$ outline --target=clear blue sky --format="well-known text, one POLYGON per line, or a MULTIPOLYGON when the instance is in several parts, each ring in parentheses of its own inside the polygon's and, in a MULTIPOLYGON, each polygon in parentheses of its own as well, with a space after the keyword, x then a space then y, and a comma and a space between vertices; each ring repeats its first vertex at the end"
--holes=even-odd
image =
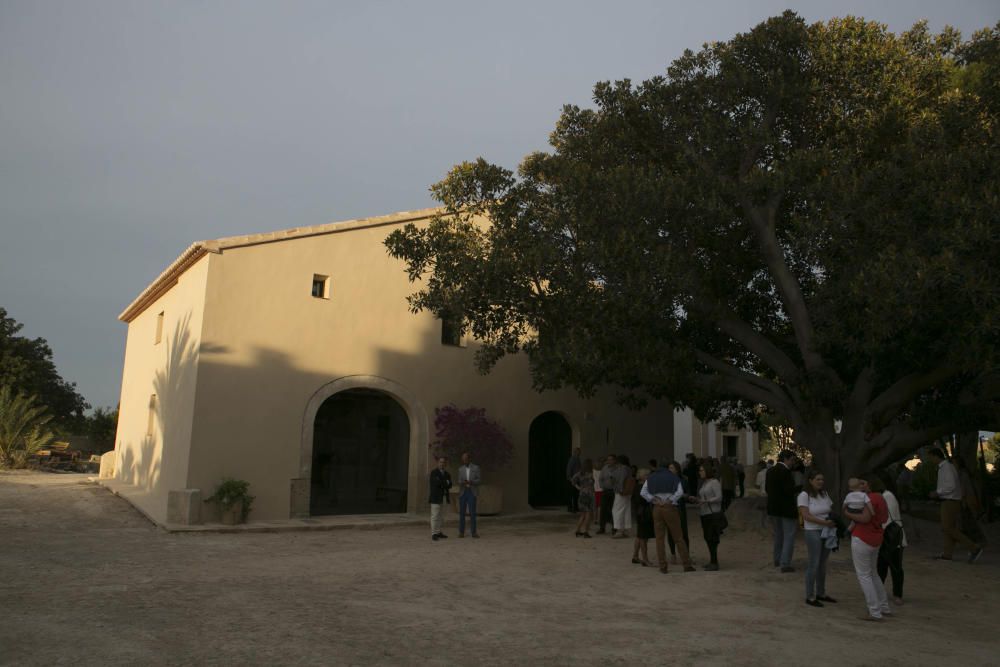
POLYGON ((59 369, 96 406, 114 406, 118 400, 126 327, 115 316, 190 243, 196 240, 328 222, 434 205, 427 191, 455 163, 480 156, 513 168, 528 151, 543 149, 563 104, 589 105, 593 83, 611 78, 641 80, 660 73, 685 49, 730 37, 791 6, 810 22, 853 13, 883 22, 897 32, 926 17, 935 31, 950 23, 967 34, 1000 21, 998 0, 671 2, 433 2, 72 1, 0 0, 0 305, 25 326, 24 334, 49 340, 59 369))

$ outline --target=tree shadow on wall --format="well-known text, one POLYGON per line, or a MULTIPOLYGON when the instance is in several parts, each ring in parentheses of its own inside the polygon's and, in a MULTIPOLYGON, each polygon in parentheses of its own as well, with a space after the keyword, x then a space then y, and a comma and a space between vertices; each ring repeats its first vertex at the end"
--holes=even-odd
MULTIPOLYGON (((165 453, 177 448, 185 446, 190 434, 190 418, 186 424, 183 418, 185 412, 190 416, 190 408, 185 410, 185 405, 190 405, 194 395, 196 352, 190 329, 190 312, 177 322, 167 339, 166 358, 153 378, 153 390, 155 398, 150 398, 150 415, 146 434, 140 442, 138 448, 126 448, 121 457, 123 471, 132 484, 147 489, 155 488, 163 474, 165 453)), ((169 479, 167 483, 176 485, 176 479, 169 479)), ((184 488, 182 479, 177 488, 184 488)))

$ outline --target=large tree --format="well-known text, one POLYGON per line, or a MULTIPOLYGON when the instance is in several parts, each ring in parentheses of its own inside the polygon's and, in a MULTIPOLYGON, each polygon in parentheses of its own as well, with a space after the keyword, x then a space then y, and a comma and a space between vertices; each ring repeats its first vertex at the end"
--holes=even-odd
POLYGON ((33 339, 17 335, 24 326, 8 316, 7 311, 0 306, 0 386, 10 387, 14 393, 35 397, 38 403, 46 407, 53 418, 53 425, 64 431, 73 431, 79 429, 83 423, 83 411, 90 407, 77 391, 74 383, 64 380, 58 372, 52 358, 52 349, 42 337, 33 339))
MULTIPOLYGON (((424 229, 411 225, 388 238, 389 254, 405 259, 410 279, 423 281, 410 307, 461 317, 481 344, 477 361, 485 372, 504 355, 526 350, 538 389, 569 385, 586 394, 602 384, 619 386, 628 400, 665 396, 704 417, 749 421, 761 405, 784 418, 838 488, 841 477, 884 464, 941 435, 997 419, 998 373, 1000 202, 996 111, 961 75, 998 33, 983 32, 973 50, 952 29, 933 36, 922 23, 898 36, 879 24, 851 17, 810 25, 788 11, 727 42, 684 53, 663 75, 635 86, 627 80, 596 85, 593 110, 566 106, 551 138, 552 152, 528 155, 516 174, 482 160, 458 166, 432 190, 445 210, 424 229)), ((983 77, 964 78, 983 88, 983 77)))

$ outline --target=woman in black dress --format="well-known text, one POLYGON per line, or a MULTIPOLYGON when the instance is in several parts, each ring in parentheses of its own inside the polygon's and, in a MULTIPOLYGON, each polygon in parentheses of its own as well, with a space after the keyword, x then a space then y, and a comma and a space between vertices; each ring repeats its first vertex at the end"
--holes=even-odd
POLYGON ((641 495, 641 489, 649 474, 649 469, 640 469, 637 474, 637 480, 631 498, 632 508, 635 518, 636 534, 632 558, 632 564, 640 564, 645 567, 650 565, 647 552, 648 540, 655 537, 653 524, 652 507, 641 495))

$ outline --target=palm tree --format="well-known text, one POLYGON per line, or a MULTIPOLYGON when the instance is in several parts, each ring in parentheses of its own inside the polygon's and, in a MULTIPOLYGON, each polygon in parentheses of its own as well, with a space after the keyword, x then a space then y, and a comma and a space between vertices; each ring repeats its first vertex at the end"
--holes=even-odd
POLYGON ((30 456, 50 443, 54 438, 54 434, 46 425, 53 417, 44 405, 36 404, 36 396, 29 396, 19 393, 15 395, 11 386, 0 386, 0 467, 19 467, 24 465, 30 456))

